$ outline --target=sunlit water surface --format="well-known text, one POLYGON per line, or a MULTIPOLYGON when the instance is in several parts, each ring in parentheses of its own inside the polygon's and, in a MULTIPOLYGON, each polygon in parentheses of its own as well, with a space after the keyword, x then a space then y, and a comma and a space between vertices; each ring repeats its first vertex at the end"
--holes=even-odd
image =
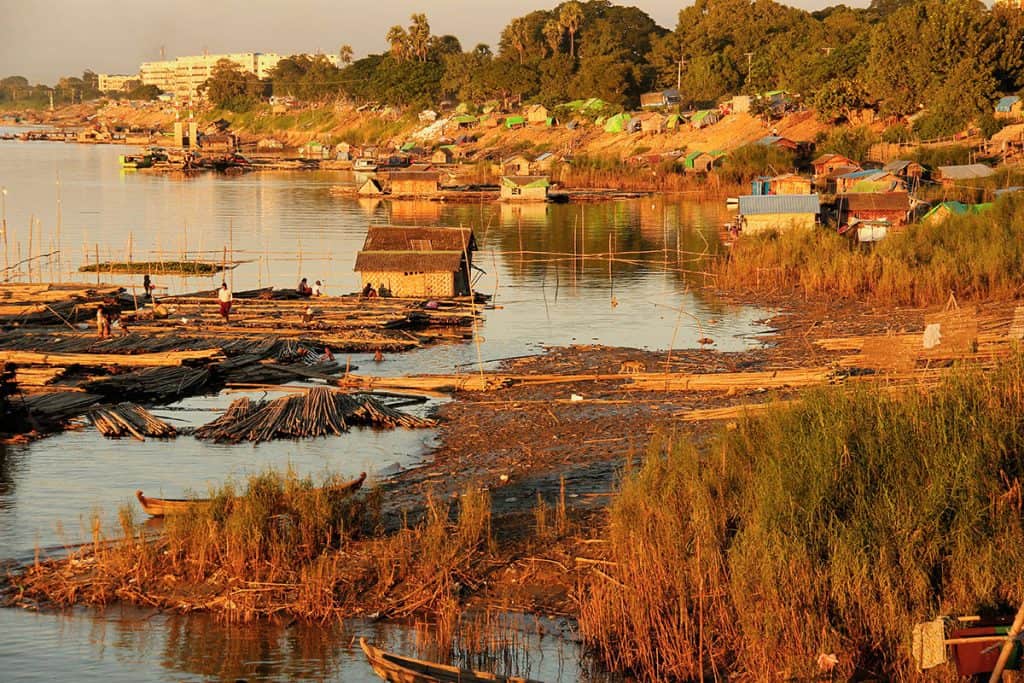
MULTIPOLYGON (((438 345, 373 363, 362 353, 342 359, 372 373, 472 371, 482 361, 542 352, 545 345, 600 344, 655 349, 696 347, 698 338, 712 337, 718 350, 737 350, 755 345, 765 310, 718 305, 703 295, 705 263, 699 255, 718 250, 718 227, 726 218, 724 206, 660 197, 579 205, 511 205, 372 200, 340 196, 331 189, 355 183, 350 173, 275 172, 232 176, 167 176, 120 170, 117 155, 133 148, 0 141, 0 176, 8 228, 6 258, 10 264, 36 254, 60 251, 60 258, 39 259, 20 279, 95 281, 95 276, 76 272, 80 265, 97 260, 222 259, 226 249, 243 263, 227 276, 236 291, 262 286, 293 287, 301 276, 326 282, 331 295, 357 291, 360 281, 352 266, 369 224, 471 226, 479 244, 475 290, 492 295, 493 304, 472 343, 438 345)), ((134 489, 171 496, 194 492, 271 467, 291 466, 302 475, 379 473, 416 464, 435 441, 432 432, 356 430, 339 438, 223 447, 184 437, 171 441, 109 441, 88 427, 8 450, 0 459, 0 558, 31 558, 33 550, 88 540, 93 515, 112 529, 119 507, 131 504, 134 489)), ((110 614, 34 615, 0 610, 0 680, 30 680, 81 671, 86 679, 186 680, 260 675, 267 679, 366 680, 368 671, 345 633, 307 659, 309 629, 225 629, 206 619, 193 622, 232 647, 271 651, 269 660, 236 673, 218 669, 215 649, 207 663, 174 661, 165 651, 182 646, 182 618, 129 612, 110 614)), ((214 419, 238 394, 193 398, 153 411, 175 424, 196 426, 214 419)), ((213 288, 221 278, 183 278, 153 274, 162 294, 213 288)), ((575 645, 545 680, 577 680, 575 645)), ((103 281, 139 288, 141 277, 103 276, 103 281)), ((403 631, 395 628, 388 637, 402 648, 403 631)))

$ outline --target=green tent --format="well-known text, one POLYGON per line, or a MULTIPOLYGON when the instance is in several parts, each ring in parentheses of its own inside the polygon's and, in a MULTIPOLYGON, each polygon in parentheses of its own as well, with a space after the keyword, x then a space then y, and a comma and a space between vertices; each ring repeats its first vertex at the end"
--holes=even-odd
POLYGON ((665 124, 666 129, 675 129, 679 127, 680 123, 680 116, 677 114, 672 114, 667 117, 665 124))
POLYGON ((620 113, 608 118, 604 126, 604 131, 610 133, 622 133, 630 119, 629 113, 620 113))
POLYGON ((685 167, 689 169, 694 169, 694 161, 704 152, 698 151, 692 151, 685 156, 684 163, 685 167))
POLYGON ((505 127, 510 129, 518 125, 525 125, 526 121, 524 117, 520 115, 513 115, 507 117, 505 121, 505 127))
POLYGON ((478 119, 472 115, 466 114, 462 114, 456 116, 452 118, 452 121, 457 124, 473 124, 477 123, 478 119))

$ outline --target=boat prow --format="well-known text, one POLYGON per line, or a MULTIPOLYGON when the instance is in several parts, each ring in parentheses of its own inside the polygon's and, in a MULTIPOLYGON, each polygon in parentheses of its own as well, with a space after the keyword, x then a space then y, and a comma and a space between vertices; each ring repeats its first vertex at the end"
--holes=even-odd
POLYGON ((474 671, 393 654, 370 645, 364 638, 360 638, 360 645, 372 668, 382 679, 395 683, 419 683, 460 682, 470 683, 477 682, 502 683, 540 683, 533 680, 520 677, 508 677, 485 672, 474 671))

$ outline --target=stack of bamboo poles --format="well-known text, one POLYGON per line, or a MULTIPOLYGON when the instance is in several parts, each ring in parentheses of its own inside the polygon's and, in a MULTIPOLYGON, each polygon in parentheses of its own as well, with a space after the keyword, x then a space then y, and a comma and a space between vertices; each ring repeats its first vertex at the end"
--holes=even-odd
POLYGON ((210 379, 210 370, 203 368, 196 369, 185 367, 160 367, 141 370, 85 383, 81 386, 86 390, 104 395, 110 398, 122 399, 145 400, 162 403, 198 393, 207 385, 210 379))
POLYGON ((101 397, 93 394, 71 391, 64 392, 37 394, 26 398, 22 404, 32 418, 44 428, 53 427, 67 420, 82 414, 90 407, 99 402, 101 397))
POLYGON ((263 402, 253 402, 246 398, 234 401, 220 418, 195 430, 196 438, 232 443, 244 441, 259 442, 285 438, 306 438, 341 434, 348 431, 351 425, 368 425, 378 427, 401 427, 415 428, 436 426, 436 421, 406 414, 382 403, 373 397, 360 395, 355 396, 321 387, 315 387, 305 393, 286 396, 263 402))
POLYGON ((130 435, 140 441, 144 441, 146 436, 168 438, 176 436, 176 430, 171 426, 157 419, 147 411, 134 403, 124 402, 113 406, 104 406, 95 408, 88 413, 90 419, 100 433, 107 437, 119 437, 130 435))

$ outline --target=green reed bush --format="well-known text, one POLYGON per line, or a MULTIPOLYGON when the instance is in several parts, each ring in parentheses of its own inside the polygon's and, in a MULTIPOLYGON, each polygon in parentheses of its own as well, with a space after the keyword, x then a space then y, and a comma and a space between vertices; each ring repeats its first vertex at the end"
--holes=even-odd
POLYGON ((581 629, 610 665, 654 679, 694 679, 700 671, 742 673, 763 680, 816 675, 818 654, 837 653, 841 676, 870 672, 879 677, 908 677, 913 671, 908 642, 913 624, 942 614, 1014 609, 1024 595, 1021 479, 1024 474, 1024 358, 1018 355, 990 375, 960 370, 936 389, 895 394, 877 387, 827 388, 808 392, 798 404, 740 421, 717 435, 705 451, 685 443, 663 443, 650 454, 639 471, 627 474, 609 515, 608 540, 615 569, 588 582, 581 596, 581 629))

